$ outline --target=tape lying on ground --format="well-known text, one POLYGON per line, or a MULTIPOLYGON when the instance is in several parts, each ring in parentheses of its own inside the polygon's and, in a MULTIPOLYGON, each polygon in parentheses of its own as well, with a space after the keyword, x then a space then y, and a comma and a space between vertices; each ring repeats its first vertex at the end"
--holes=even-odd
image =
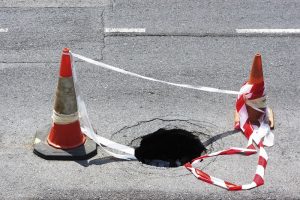
POLYGON ((271 132, 270 127, 267 122, 267 117, 266 112, 263 112, 262 116, 259 120, 260 126, 252 125, 249 120, 249 116, 246 107, 246 103, 249 98, 256 96, 256 103, 257 104, 253 103, 253 108, 259 111, 259 107, 265 106, 265 92, 264 83, 256 84, 255 87, 253 85, 246 83, 240 90, 242 94, 238 96, 236 103, 236 110, 239 114, 240 120, 240 128, 248 140, 247 148, 240 148, 232 147, 228 149, 204 155, 194 159, 191 163, 186 163, 185 167, 194 174, 194 176, 203 181, 220 187, 231 191, 236 190, 246 190, 258 187, 264 184, 264 178, 266 166, 267 166, 268 158, 267 152, 265 150, 264 146, 274 146, 274 134, 271 132), (258 162, 255 174, 253 179, 251 183, 247 184, 236 184, 211 176, 198 168, 194 167, 192 165, 204 160, 202 159, 218 156, 239 154, 241 155, 248 156, 254 154, 258 152, 255 147, 255 143, 259 149, 259 153, 258 162))
POLYGON ((96 134, 92 126, 88 116, 86 106, 83 100, 80 95, 80 91, 77 79, 76 68, 72 57, 71 55, 72 63, 72 69, 74 84, 76 94, 78 110, 80 123, 82 131, 91 139, 95 142, 105 151, 112 156, 120 159, 131 160, 136 160, 136 157, 134 156, 135 150, 135 149, 109 140, 96 134), (105 146, 112 149, 125 153, 126 154, 118 154, 110 151, 103 147, 105 146))
POLYGON ((169 82, 141 75, 118 68, 101 62, 97 61, 94 60, 78 54, 72 53, 73 56, 79 59, 103 68, 107 69, 124 74, 139 78, 155 82, 157 82, 165 84, 183 88, 187 88, 190 89, 203 91, 216 93, 231 94, 236 95, 241 93, 237 91, 225 90, 209 87, 199 86, 195 86, 187 84, 182 84, 169 82))

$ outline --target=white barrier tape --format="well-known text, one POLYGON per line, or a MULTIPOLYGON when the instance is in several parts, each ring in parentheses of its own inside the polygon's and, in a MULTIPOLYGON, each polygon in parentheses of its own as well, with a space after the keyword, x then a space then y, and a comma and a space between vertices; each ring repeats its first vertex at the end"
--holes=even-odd
POLYGON ((57 113, 54 109, 53 112, 52 117, 53 123, 58 124, 64 125, 65 124, 69 124, 74 122, 78 120, 79 119, 78 112, 73 113, 73 114, 68 115, 57 113))
POLYGON ((260 109, 261 108, 265 108, 267 107, 266 102, 266 96, 263 96, 263 97, 255 99, 249 100, 250 99, 245 99, 245 103, 249 106, 258 111, 262 113, 266 112, 265 111, 260 109))
POLYGON ((88 116, 86 106, 83 100, 81 99, 79 86, 77 83, 77 78, 76 69, 71 55, 72 65, 72 69, 74 84, 76 95, 80 122, 82 130, 86 135, 87 136, 95 142, 105 151, 112 156, 120 159, 131 160, 136 160, 136 159, 135 155, 134 157, 135 149, 112 141, 100 136, 95 133, 88 116), (103 147, 104 146, 122 152, 127 153, 125 154, 118 154, 110 151, 103 147))
POLYGON ((165 84, 174 86, 179 87, 197 90, 209 92, 219 93, 228 94, 232 94, 236 95, 241 93, 237 91, 225 90, 210 87, 198 86, 194 86, 187 84, 182 84, 169 82, 141 75, 118 68, 101 62, 97 61, 94 60, 78 54, 72 53, 73 56, 79 59, 103 68, 118 72, 124 74, 143 79, 155 82, 157 82, 165 84))

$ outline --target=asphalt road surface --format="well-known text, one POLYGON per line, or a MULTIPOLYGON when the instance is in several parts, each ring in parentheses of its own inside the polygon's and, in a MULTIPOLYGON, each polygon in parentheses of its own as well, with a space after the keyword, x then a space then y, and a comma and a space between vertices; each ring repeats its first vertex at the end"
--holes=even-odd
MULTIPOLYGON (((138 0, 72 1, 13 0, 0 2, 0 173, 0 199, 300 199, 299 185, 300 169, 299 155, 300 151, 300 79, 300 0, 284 1, 237 1, 233 0, 223 1, 142 1, 138 0), (258 52, 262 54, 268 105, 273 108, 275 115, 275 145, 267 150, 269 158, 265 179, 265 185, 248 191, 230 192, 215 186, 199 181, 183 167, 171 168, 164 168, 145 165, 137 161, 122 161, 112 158, 99 148, 97 156, 85 161, 46 161, 33 154, 33 142, 36 130, 40 127, 51 122, 51 116, 61 53, 63 47, 69 47, 73 52, 140 74, 166 81, 238 91, 243 83, 247 80, 254 55, 258 52)), ((81 92, 87 105, 89 115, 95 129, 103 136, 126 145, 132 145, 137 138, 153 132, 162 127, 169 126, 179 127, 197 133, 202 132, 211 137, 231 131, 233 127, 233 114, 236 96, 232 95, 198 91, 175 87, 139 79, 103 69, 76 59, 81 92)), ((233 156, 219 157, 205 161, 199 166, 214 176, 236 183, 250 183, 255 172, 257 161, 257 154, 250 157, 233 156)), ((210 151, 217 151, 231 146, 246 147, 247 141, 241 133, 225 134, 208 147, 210 151)))

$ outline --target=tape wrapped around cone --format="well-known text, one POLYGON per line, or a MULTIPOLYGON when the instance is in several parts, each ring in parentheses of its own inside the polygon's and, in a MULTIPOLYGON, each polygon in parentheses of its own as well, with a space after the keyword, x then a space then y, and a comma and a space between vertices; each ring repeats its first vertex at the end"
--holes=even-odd
MULTIPOLYGON (((264 90, 259 91, 261 90, 254 89, 253 94, 250 98, 246 100, 246 107, 248 115, 248 118, 251 123, 251 124, 259 126, 259 120, 263 115, 267 113, 268 118, 267 119, 271 129, 275 128, 274 127, 274 122, 273 113, 272 109, 268 108, 266 102, 266 97, 264 93, 264 90)), ((254 85, 254 88, 261 88, 256 86, 264 84, 264 80, 262 64, 262 59, 260 54, 256 54, 253 61, 252 67, 250 73, 249 80, 246 82, 249 84, 254 85)), ((237 111, 235 111, 234 118, 234 123, 235 123, 234 127, 235 129, 239 129, 239 117, 237 111)))
POLYGON ((71 58, 69 49, 64 49, 63 52, 61 62, 58 82, 55 96, 54 107, 52 118, 52 122, 50 126, 48 125, 37 130, 34 146, 34 153, 46 159, 53 160, 80 160, 89 158, 97 154, 97 148, 96 144, 82 133, 78 113, 77 101, 72 73, 71 58))
POLYGON ((75 89, 72 75, 71 62, 70 54, 68 49, 64 49, 62 56, 62 60, 60 68, 60 74, 56 91, 54 106, 53 116, 57 116, 53 118, 53 124, 48 137, 48 143, 52 146, 58 148, 65 149, 69 149, 77 147, 83 144, 86 139, 84 135, 81 131, 80 124, 77 111, 78 111, 77 104, 75 89))

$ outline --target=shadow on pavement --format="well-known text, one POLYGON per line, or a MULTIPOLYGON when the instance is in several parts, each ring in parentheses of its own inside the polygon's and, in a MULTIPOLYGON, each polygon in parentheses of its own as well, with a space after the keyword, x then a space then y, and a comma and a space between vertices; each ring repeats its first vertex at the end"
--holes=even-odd
POLYGON ((223 138, 234 134, 240 132, 240 130, 229 130, 231 131, 227 131, 214 136, 208 139, 207 141, 203 142, 203 143, 205 147, 213 143, 214 142, 223 138))
POLYGON ((101 165, 110 163, 115 162, 125 162, 128 160, 123 160, 115 158, 111 156, 109 156, 107 157, 94 159, 92 160, 88 160, 74 161, 76 162, 82 166, 87 167, 91 165, 101 165))

